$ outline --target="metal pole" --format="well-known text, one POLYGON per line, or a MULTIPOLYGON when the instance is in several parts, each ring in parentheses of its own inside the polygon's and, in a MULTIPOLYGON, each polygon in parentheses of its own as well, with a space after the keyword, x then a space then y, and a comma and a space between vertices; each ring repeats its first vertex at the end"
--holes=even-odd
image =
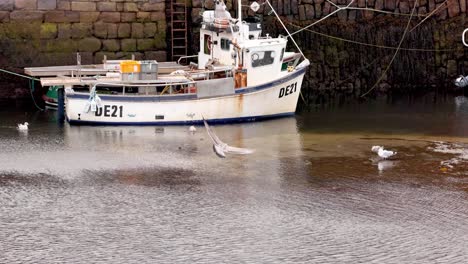
POLYGON ((65 105, 64 88, 62 87, 57 90, 58 94, 58 121, 59 123, 63 123, 65 119, 65 105))

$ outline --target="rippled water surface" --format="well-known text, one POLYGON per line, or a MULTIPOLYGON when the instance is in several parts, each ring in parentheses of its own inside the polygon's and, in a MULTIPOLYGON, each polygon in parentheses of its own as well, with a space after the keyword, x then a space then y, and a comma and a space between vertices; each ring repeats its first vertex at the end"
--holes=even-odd
POLYGON ((0 263, 367 263, 468 263, 468 100, 463 97, 445 99, 435 103, 431 100, 383 102, 371 102, 321 108, 299 114, 295 117, 262 122, 213 126, 218 136, 228 144, 256 149, 254 154, 220 159, 213 153, 209 139, 202 126, 192 135, 185 126, 148 127, 104 127, 57 125, 54 112, 37 112, 21 106, 2 104, 0 110, 0 263), (380 160, 369 150, 374 144, 398 151, 397 158, 390 160, 380 160), (25 120, 31 124, 28 133, 17 132, 14 125, 25 120))

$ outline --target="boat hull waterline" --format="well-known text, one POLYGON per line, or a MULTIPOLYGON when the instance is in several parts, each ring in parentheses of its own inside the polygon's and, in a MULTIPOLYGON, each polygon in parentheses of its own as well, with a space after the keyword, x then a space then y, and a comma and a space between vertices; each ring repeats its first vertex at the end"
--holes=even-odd
POLYGON ((69 122, 74 124, 119 125, 169 125, 202 123, 202 115, 212 123, 225 123, 251 121, 293 115, 295 111, 300 93, 303 79, 307 66, 293 72, 281 78, 268 83, 252 87, 248 87, 236 90, 236 94, 206 98, 197 98, 196 94, 165 95, 159 96, 111 95, 100 95, 103 107, 94 112, 83 112, 89 97, 89 93, 66 92, 65 100, 66 110, 66 117, 69 122))

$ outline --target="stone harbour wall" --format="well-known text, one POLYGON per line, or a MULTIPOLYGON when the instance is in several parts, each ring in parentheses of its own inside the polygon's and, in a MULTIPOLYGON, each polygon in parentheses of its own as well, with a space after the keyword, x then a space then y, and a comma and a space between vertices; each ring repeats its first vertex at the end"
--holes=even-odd
POLYGON ((104 54, 110 59, 124 58, 133 53, 139 59, 144 58, 166 60, 166 23, 165 4, 164 0, 107 0, 100 1, 86 0, 0 0, 0 64, 18 67, 67 64, 76 63, 76 52, 80 52, 83 63, 101 63, 104 54))
MULTIPOLYGON (((454 86, 451 81, 459 74, 468 74, 468 54, 461 41, 461 34, 468 25, 466 18, 468 0, 418 0, 410 25, 410 29, 401 45, 402 49, 398 53, 388 71, 384 73, 404 32, 414 4, 414 0, 356 0, 348 10, 342 10, 316 25, 293 36, 312 63, 304 82, 304 94, 309 102, 323 102, 339 93, 357 97, 370 89, 377 80, 382 77, 375 91, 384 93, 398 91, 407 92, 431 89, 451 90, 454 86), (432 16, 419 25, 430 13, 439 8, 432 16), (383 12, 377 12, 361 9, 367 7, 383 12)), ((0 0, 0 68, 10 67, 19 70, 23 67, 69 64, 76 64, 76 52, 80 52, 83 63, 100 63, 105 54, 110 59, 128 58, 133 54, 139 59, 155 59, 161 61, 170 59, 170 0, 0 0)), ((348 0, 271 0, 273 6, 292 32, 330 14, 337 9, 331 2, 337 5, 347 5, 348 0)), ((189 36, 190 54, 198 53, 199 41, 200 13, 204 10, 214 8, 214 0, 188 0, 189 14, 189 36)), ((266 5, 259 1, 261 8, 256 14, 246 7, 253 1, 244 0, 243 16, 258 16, 264 23, 264 33, 269 33, 273 36, 286 33, 266 5)), ((225 0, 227 7, 235 18, 234 8, 237 2, 233 0, 225 0)), ((8 77, 0 72, 0 82, 8 77)), ((288 49, 295 50, 290 40, 288 49)), ((12 85, 9 76, 6 83, 12 85)))

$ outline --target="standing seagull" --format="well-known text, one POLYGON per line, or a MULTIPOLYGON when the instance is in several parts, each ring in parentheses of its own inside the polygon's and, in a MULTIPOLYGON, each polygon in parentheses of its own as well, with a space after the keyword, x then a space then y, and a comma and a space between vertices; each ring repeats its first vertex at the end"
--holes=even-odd
POLYGON ((373 146, 371 149, 371 151, 377 153, 380 158, 386 159, 393 156, 397 154, 397 152, 386 150, 381 146, 373 146))
POLYGON ((21 131, 26 131, 28 130, 28 126, 29 124, 30 123, 26 122, 23 124, 17 124, 17 129, 21 131))
POLYGON ((239 154, 243 155, 248 154, 250 154, 254 152, 254 150, 243 148, 232 147, 221 141, 217 136, 211 129, 206 121, 203 116, 203 121, 208 134, 213 142, 213 149, 217 156, 221 158, 225 158, 226 157, 225 153, 239 154))

